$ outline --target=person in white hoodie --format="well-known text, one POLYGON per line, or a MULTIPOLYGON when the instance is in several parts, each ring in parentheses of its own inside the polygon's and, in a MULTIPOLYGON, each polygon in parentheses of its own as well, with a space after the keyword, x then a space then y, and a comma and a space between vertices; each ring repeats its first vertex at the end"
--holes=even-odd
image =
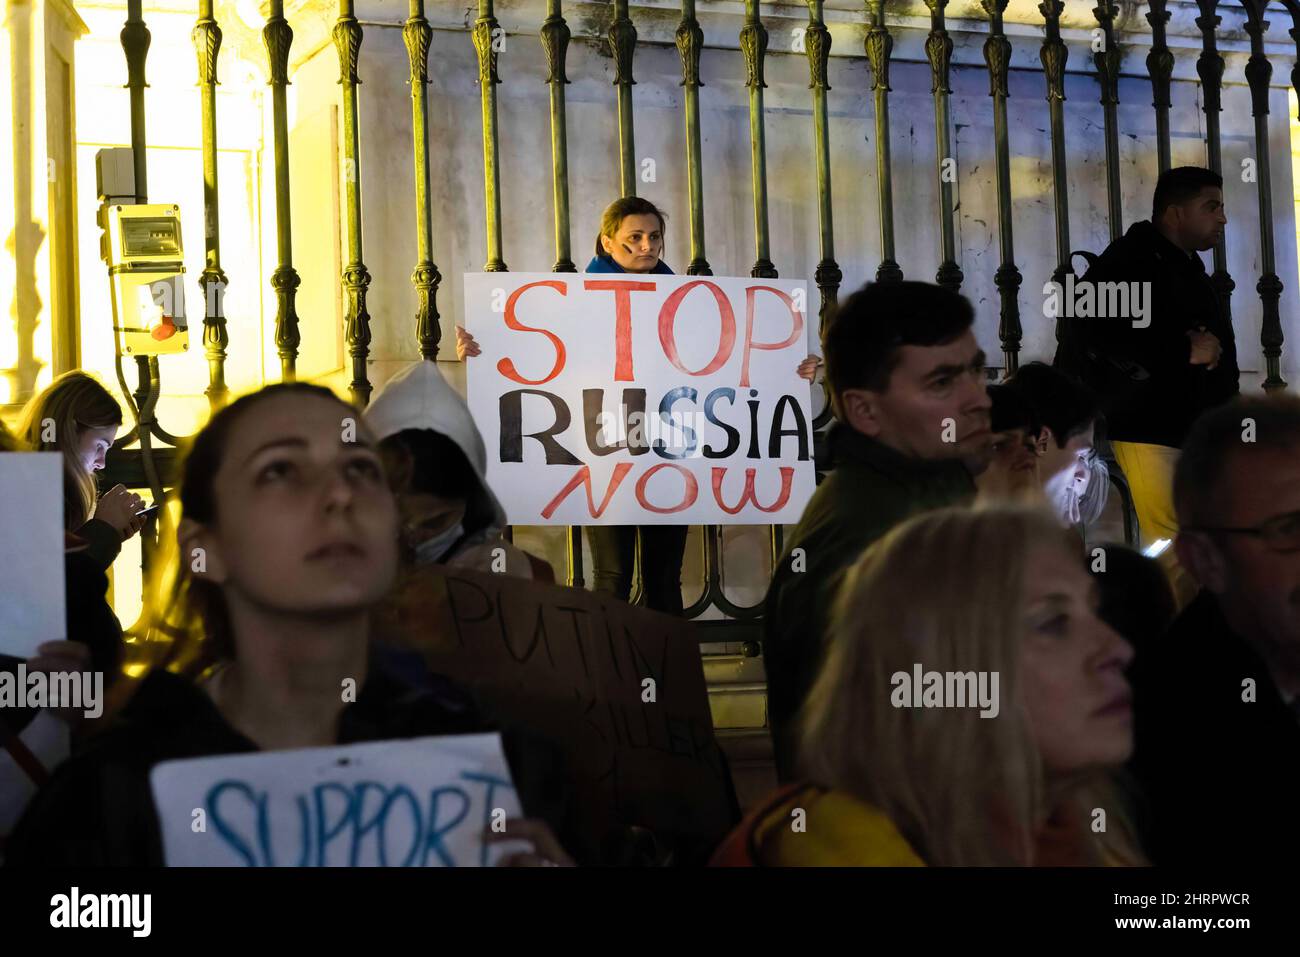
POLYGON ((486 447, 465 402, 436 368, 436 362, 420 360, 401 372, 381 389, 365 410, 365 419, 380 442, 380 451, 399 505, 405 559, 416 566, 437 563, 551 582, 555 579, 549 564, 518 549, 501 536, 507 522, 504 509, 486 481, 486 447))

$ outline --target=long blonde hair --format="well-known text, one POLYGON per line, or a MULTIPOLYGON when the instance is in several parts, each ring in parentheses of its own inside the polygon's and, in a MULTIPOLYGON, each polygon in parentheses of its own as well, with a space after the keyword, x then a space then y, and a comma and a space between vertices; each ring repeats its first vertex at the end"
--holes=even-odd
POLYGON ((64 477, 65 529, 75 530, 87 521, 94 509, 97 493, 94 475, 84 467, 79 454, 81 434, 90 429, 122 426, 123 420, 121 406, 93 376, 75 369, 58 377, 43 391, 31 399, 22 412, 17 434, 33 451, 60 451, 63 457, 64 477), (47 423, 53 423, 53 433, 47 442, 47 423))
POLYGON ((1044 509, 1005 506, 942 509, 911 519, 874 544, 847 573, 834 604, 823 667, 806 701, 800 720, 800 765, 807 778, 823 786, 844 791, 881 809, 927 862, 938 865, 1019 865, 1033 862, 1036 834, 1048 812, 1044 771, 1021 702, 1022 587, 1027 562, 1037 546, 1070 548, 1068 535, 1044 509), (904 708, 891 705, 891 676, 900 671, 911 675, 917 662, 928 672, 998 672, 1000 711, 995 718, 980 718, 979 708, 904 708))

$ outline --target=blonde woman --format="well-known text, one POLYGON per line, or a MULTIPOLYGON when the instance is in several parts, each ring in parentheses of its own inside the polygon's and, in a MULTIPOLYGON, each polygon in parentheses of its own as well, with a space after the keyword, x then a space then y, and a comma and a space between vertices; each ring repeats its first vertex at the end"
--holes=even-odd
POLYGON ((790 786, 747 818, 714 858, 716 863, 879 865, 1028 865, 1140 863, 1123 825, 1128 816, 1113 795, 1108 776, 1128 758, 1132 745, 1130 694, 1124 673, 1132 651, 1096 614, 1096 590, 1065 530, 1045 510, 1001 506, 982 509, 943 509, 911 519, 872 546, 848 572, 837 597, 824 664, 801 715, 799 757, 805 783, 790 786), (964 685, 947 676, 970 674, 964 685))
POLYGON ((146 519, 138 514, 145 506, 141 498, 120 484, 98 497, 94 473, 104 468, 107 452, 112 446, 123 423, 122 409, 112 395, 93 377, 82 371, 72 371, 55 378, 51 385, 29 401, 20 419, 19 436, 33 451, 59 451, 64 458, 64 528, 89 542, 89 554, 102 569, 112 565, 122 544, 142 528, 146 519))

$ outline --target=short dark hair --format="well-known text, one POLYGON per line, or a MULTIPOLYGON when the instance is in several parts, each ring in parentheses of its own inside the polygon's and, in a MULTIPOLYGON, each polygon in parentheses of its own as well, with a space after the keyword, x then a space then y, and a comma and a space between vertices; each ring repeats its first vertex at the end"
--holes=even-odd
POLYGON ((959 294, 932 284, 915 281, 870 283, 854 293, 833 311, 823 337, 823 348, 832 395, 837 398, 848 389, 866 389, 876 392, 886 392, 902 346, 936 346, 952 342, 970 328, 974 321, 974 311, 969 301, 959 294))
POLYGON ((1157 561, 1126 545, 1117 543, 1105 543, 1100 546, 1104 552, 1105 562, 1102 570, 1091 572, 1099 590, 1098 616, 1140 653, 1163 635, 1177 614, 1175 598, 1166 574, 1157 561))
POLYGON ((666 215, 655 204, 641 197, 627 196, 616 200, 607 207, 602 214, 600 231, 595 240, 595 253, 596 257, 611 258, 605 251, 601 242, 601 236, 614 237, 626 217, 633 215, 652 215, 658 218, 661 232, 666 232, 666 215))
POLYGON ((993 384, 986 387, 991 401, 991 431, 998 433, 1019 428, 1036 437, 1041 429, 1041 424, 1035 409, 1022 392, 1007 384, 993 384))
POLYGON ((1175 470, 1173 482, 1174 505, 1180 527, 1190 528, 1200 524, 1213 523, 1222 506, 1222 496, 1230 464, 1237 455, 1262 448, 1277 449, 1300 446, 1300 397, 1289 394, 1241 397, 1207 411, 1196 420, 1185 438, 1175 470), (1247 418, 1253 422, 1253 443, 1242 440, 1247 418))
POLYGON ((1096 395, 1076 378, 1042 362, 1031 362, 1019 368, 1006 383, 1019 391, 1035 410, 1040 423, 1051 431, 1059 448, 1064 448, 1069 439, 1085 431, 1099 421, 1100 409, 1096 395))
POLYGON ((1203 190, 1207 188, 1222 189, 1223 180, 1221 175, 1209 169, 1193 166, 1184 166, 1167 170, 1159 176, 1153 198, 1153 210, 1152 221, 1157 222, 1169 206, 1187 202, 1195 198, 1203 190))

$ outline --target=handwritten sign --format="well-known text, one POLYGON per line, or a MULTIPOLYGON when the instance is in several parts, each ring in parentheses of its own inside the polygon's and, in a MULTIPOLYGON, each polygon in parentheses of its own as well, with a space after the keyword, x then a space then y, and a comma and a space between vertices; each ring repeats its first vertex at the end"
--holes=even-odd
POLYGON ((66 638, 62 455, 56 452, 0 453, 0 633, 0 653, 26 659, 34 655, 39 644, 66 638))
POLYGON ((771 524, 796 522, 814 489, 809 384, 795 373, 809 353, 805 283, 765 279, 627 274, 541 274, 485 273, 465 275, 466 327, 483 349, 467 368, 468 402, 488 448, 488 480, 506 507, 511 524, 771 524))
POLYGON ((232 755, 161 763, 151 773, 152 789, 161 824, 166 864, 173 866, 489 866, 510 849, 506 844, 485 845, 480 836, 494 821, 522 816, 498 734, 409 739, 334 747, 232 755))
POLYGON ((725 760, 713 734, 698 642, 689 623, 582 590, 439 566, 425 566, 404 581, 386 614, 385 634, 422 653, 430 669, 472 688, 500 720, 513 722, 554 742, 565 756, 567 775, 573 787, 574 818, 582 823, 585 845, 572 848, 588 860, 610 860, 609 848, 636 827, 649 829, 683 861, 706 855, 735 823, 734 797, 725 760))

